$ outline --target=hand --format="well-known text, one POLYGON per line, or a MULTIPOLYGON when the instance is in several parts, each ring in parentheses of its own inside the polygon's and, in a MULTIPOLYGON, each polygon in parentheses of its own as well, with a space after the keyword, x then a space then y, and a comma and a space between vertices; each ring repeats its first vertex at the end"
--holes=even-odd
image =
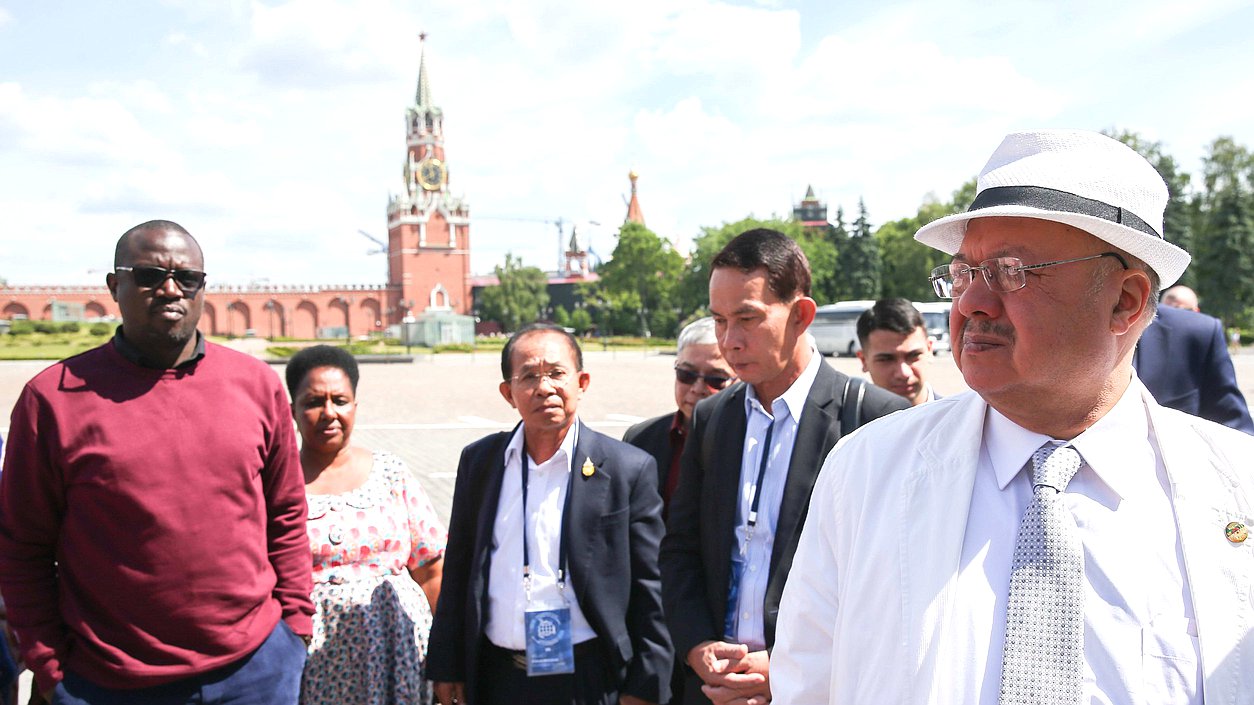
POLYGON ((656 704, 631 695, 621 694, 619 700, 620 705, 656 705, 656 704))
POLYGON ((716 705, 765 705, 771 701, 771 695, 769 679, 769 657, 766 651, 747 652, 743 658, 728 661, 722 683, 707 683, 702 686, 703 693, 716 705))
POLYGON ((464 682, 435 682, 434 689, 436 700, 439 705, 468 705, 464 692, 464 682))

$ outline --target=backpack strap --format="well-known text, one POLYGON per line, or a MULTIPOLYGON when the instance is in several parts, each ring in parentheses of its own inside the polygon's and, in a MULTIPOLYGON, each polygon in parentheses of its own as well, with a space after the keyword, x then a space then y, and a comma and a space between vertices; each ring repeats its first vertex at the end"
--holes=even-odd
POLYGON ((840 412, 841 428, 841 437, 848 435, 862 425, 862 410, 865 391, 865 381, 857 378, 848 377, 842 395, 840 412))

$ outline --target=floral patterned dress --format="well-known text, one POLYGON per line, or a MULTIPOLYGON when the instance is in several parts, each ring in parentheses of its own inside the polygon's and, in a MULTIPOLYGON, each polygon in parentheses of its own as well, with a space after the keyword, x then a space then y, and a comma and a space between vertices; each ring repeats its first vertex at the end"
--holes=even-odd
POLYGON ((432 614, 424 593, 407 571, 443 557, 447 534, 424 491, 401 460, 389 454, 376 451, 369 477, 360 488, 338 495, 308 495, 309 513, 307 530, 312 550, 315 611, 312 642, 301 688, 301 704, 429 705, 433 699, 430 684, 422 677, 432 614))

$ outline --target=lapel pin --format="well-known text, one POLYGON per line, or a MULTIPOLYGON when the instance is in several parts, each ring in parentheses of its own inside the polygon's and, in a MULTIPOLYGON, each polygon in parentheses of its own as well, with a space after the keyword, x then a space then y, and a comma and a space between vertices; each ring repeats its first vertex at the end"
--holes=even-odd
POLYGON ((595 470, 595 466, 590 459, 586 459, 581 468, 581 472, 584 477, 590 477, 594 474, 595 470))
POLYGON ((1243 543, 1249 536, 1248 528, 1243 523, 1233 521, 1227 524, 1225 528, 1225 535, 1228 541, 1235 544, 1243 543))

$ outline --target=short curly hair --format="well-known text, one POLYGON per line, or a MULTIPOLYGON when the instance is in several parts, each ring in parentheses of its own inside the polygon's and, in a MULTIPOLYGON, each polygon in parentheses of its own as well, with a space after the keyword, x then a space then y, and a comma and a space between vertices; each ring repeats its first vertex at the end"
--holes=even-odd
POLYGON ((291 357, 286 367, 285 378, 290 396, 295 400, 295 394, 300 385, 314 368, 333 367, 341 370, 349 379, 354 395, 357 390, 359 375, 358 365, 353 355, 342 348, 326 345, 316 345, 300 350, 291 357))

